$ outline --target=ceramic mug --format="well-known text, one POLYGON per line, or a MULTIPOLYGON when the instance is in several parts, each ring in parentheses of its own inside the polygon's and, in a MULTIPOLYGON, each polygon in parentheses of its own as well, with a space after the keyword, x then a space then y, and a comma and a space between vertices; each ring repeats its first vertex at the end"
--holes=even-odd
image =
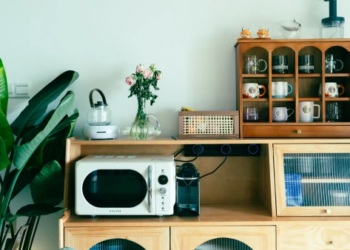
POLYGON ((280 122, 284 122, 288 120, 288 116, 289 118, 294 112, 295 111, 291 108, 287 109, 286 107, 274 107, 273 110, 273 121, 280 122), (288 112, 288 111, 291 111, 289 115, 288 112))
POLYGON ((285 98, 287 95, 292 93, 293 89, 293 87, 287 82, 272 82, 272 97, 275 98, 285 98), (288 89, 288 88, 290 88, 289 92, 288 89))
MULTIPOLYGON (((335 82, 326 82, 325 85, 325 96, 328 97, 336 97, 340 96, 344 94, 345 90, 344 86, 335 82), (339 87, 341 90, 341 92, 339 94, 338 89, 339 87)), ((322 84, 320 84, 319 89, 319 96, 321 96, 322 88, 322 84)))
POLYGON ((301 101, 303 102, 299 102, 299 122, 313 122, 313 119, 316 118, 320 118, 320 105, 316 104, 315 105, 313 101, 301 101), (318 107, 318 115, 316 116, 314 116, 314 107, 318 107))
POLYGON ((252 122, 255 121, 259 121, 267 116, 267 114, 266 110, 253 107, 247 107, 249 108, 244 108, 243 113, 243 117, 244 121, 248 121, 252 122))
POLYGON ((266 87, 257 83, 245 83, 244 82, 242 91, 243 95, 243 98, 258 98, 264 96, 266 92, 266 87), (261 95, 259 89, 263 89, 263 93, 261 95))

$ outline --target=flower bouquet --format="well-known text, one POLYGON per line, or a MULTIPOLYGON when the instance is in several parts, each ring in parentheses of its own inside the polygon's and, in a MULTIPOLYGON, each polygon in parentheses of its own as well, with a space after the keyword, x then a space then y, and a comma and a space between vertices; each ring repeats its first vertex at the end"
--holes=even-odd
POLYGON ((145 68, 143 64, 139 64, 136 68, 136 72, 127 77, 125 81, 130 87, 130 94, 128 98, 132 97, 134 95, 137 97, 138 105, 137 113, 133 123, 129 130, 128 128, 122 133, 125 135, 129 135, 131 139, 138 139, 140 140, 153 138, 161 133, 160 128, 160 123, 155 116, 150 114, 146 114, 145 109, 146 101, 149 100, 152 106, 155 102, 157 96, 152 93, 150 88, 152 86, 154 90, 159 90, 157 85, 158 81, 162 78, 162 72, 156 69, 156 64, 151 64, 149 68, 145 68), (150 118, 153 118, 156 122, 156 126, 150 128, 150 118))

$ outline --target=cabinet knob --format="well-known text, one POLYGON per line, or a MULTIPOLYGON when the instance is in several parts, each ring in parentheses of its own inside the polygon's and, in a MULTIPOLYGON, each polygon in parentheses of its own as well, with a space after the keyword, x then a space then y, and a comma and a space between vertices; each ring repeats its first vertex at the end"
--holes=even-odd
POLYGON ((326 211, 327 214, 330 214, 331 212, 330 208, 329 210, 328 208, 326 211))
POLYGON ((303 132, 301 130, 297 130, 297 134, 301 134, 303 132))
POLYGON ((336 242, 334 241, 330 241, 330 244, 334 246, 336 245, 336 242))

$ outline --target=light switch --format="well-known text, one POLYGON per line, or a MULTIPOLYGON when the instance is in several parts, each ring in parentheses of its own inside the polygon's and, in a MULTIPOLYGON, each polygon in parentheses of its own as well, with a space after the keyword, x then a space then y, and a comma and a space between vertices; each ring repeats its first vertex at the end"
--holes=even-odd
POLYGON ((17 81, 15 82, 11 82, 8 84, 9 92, 9 97, 20 98, 29 98, 30 82, 26 81, 17 81))

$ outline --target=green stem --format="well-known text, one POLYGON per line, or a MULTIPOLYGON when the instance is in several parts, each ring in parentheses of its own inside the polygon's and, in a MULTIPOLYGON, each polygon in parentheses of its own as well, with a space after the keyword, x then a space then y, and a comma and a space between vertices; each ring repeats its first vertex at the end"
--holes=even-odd
POLYGON ((7 226, 5 233, 2 237, 1 240, 0 249, 2 249, 4 242, 5 244, 6 238, 6 237, 10 229, 11 227, 12 229, 12 223, 9 223, 7 226))
POLYGON ((34 216, 35 217, 31 217, 31 218, 28 229, 27 230, 26 236, 25 237, 25 241, 23 246, 24 250, 29 250, 30 243, 32 236, 32 235, 36 221, 36 217, 34 216))
POLYGON ((32 235, 32 237, 30 243, 29 250, 33 249, 32 248, 32 246, 34 239, 34 238, 36 234, 36 233, 39 223, 41 216, 38 216, 37 219, 34 231, 32 235))
POLYGON ((1 205, 0 214, 0 232, 3 230, 4 220, 5 215, 8 208, 9 204, 12 194, 14 188, 18 178, 20 174, 23 169, 23 168, 20 170, 18 170, 12 181, 11 185, 1 205))

